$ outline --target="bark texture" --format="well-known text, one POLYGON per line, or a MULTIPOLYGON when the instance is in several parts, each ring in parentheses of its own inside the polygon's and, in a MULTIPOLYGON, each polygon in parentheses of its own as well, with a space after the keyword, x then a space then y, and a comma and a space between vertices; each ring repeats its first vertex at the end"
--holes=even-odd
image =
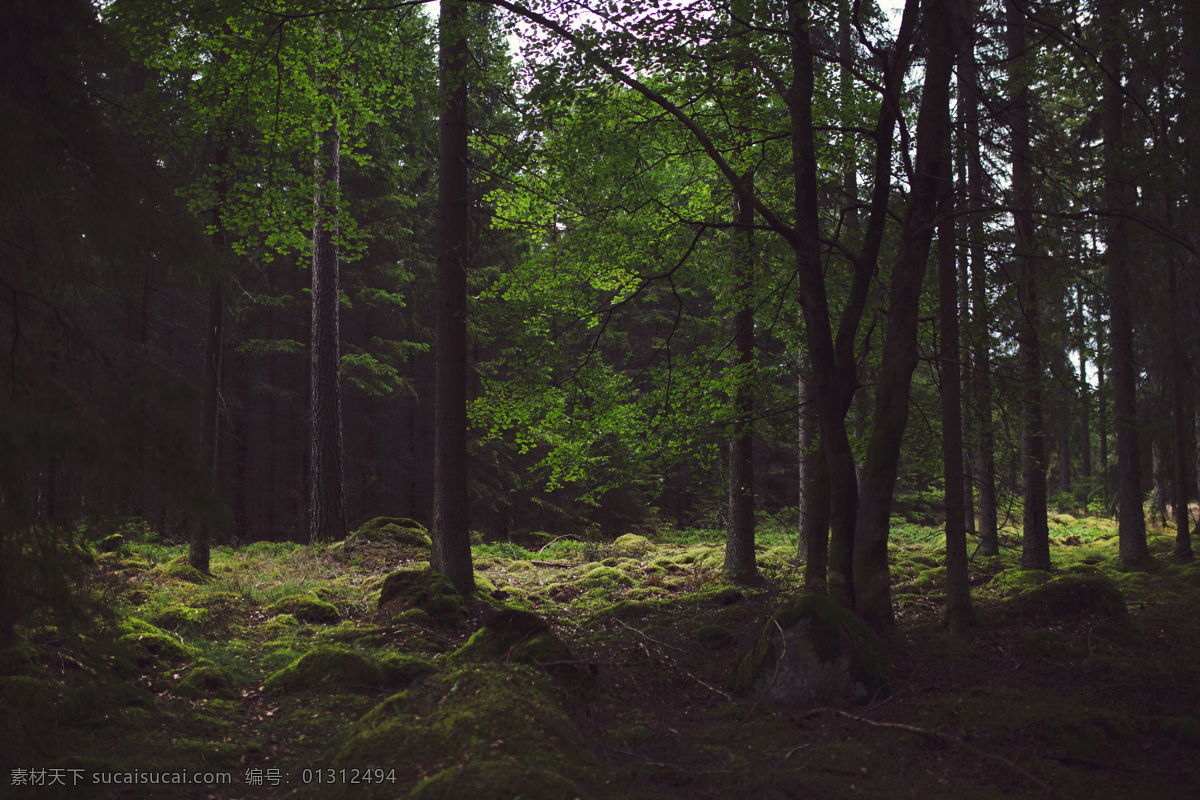
POLYGON ((436 340, 435 459, 434 520, 431 565, 463 593, 474 591, 474 576, 470 549, 467 440, 467 273, 470 261, 468 81, 467 4, 462 0, 442 0, 439 24, 439 67, 441 110, 439 129, 439 169, 435 332, 436 340))

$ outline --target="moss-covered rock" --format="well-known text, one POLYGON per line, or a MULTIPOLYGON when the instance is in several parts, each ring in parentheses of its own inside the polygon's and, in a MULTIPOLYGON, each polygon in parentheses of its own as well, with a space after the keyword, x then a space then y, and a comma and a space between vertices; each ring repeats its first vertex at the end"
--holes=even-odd
POLYGON ((359 542, 385 542, 427 549, 431 548, 431 538, 424 527, 410 519, 393 517, 377 517, 363 524, 347 538, 347 545, 359 542))
MULTIPOLYGON (((354 736, 343 745, 332 760, 333 768, 394 767, 400 785, 423 778, 411 796, 442 798, 587 797, 596 795, 588 788, 597 773, 586 742, 564 709, 564 693, 538 669, 526 665, 485 663, 455 666, 383 702, 362 719, 354 736)), ((355 799, 395 797, 396 787, 388 783, 372 787, 355 785, 355 799)))
POLYGON ((731 682, 734 691, 776 703, 809 705, 868 701, 886 691, 888 684, 888 661, 883 642, 860 620, 828 597, 806 594, 784 603, 766 623, 755 646, 741 661, 731 682))
POLYGON ((587 670, 577 665, 565 663, 573 660, 570 649, 553 631, 545 620, 528 611, 512 608, 505 608, 495 614, 450 658, 454 663, 490 661, 543 665, 559 683, 578 689, 589 688, 594 682, 594 676, 587 670))
POLYGON ((291 692, 316 689, 339 691, 376 691, 387 686, 395 688, 405 685, 431 670, 431 665, 416 657, 393 654, 384 659, 376 659, 357 651, 337 645, 316 645, 297 660, 273 674, 265 681, 264 688, 272 691, 291 692))
POLYGON ((626 556, 639 555, 652 549, 652 545, 646 537, 634 534, 624 534, 613 541, 613 548, 619 553, 626 556))
POLYGON ((303 622, 328 624, 338 622, 341 615, 335 606, 321 599, 314 593, 286 596, 272 604, 266 609, 266 613, 273 616, 287 614, 303 622))
POLYGON ((234 676, 221 666, 209 665, 202 665, 194 668, 175 686, 173 693, 180 696, 202 699, 219 699, 236 700, 241 696, 239 686, 234 676))
POLYGON ((114 533, 104 538, 100 544, 100 551, 103 553, 114 553, 119 551, 125 545, 125 537, 119 533, 114 533))
POLYGON ((139 661, 147 663, 156 661, 177 663, 193 660, 198 657, 198 652, 150 623, 137 618, 128 618, 121 623, 120 628, 123 632, 119 639, 122 643, 132 646, 139 661))
POLYGON ((389 574, 380 588, 379 609, 390 611, 393 615, 402 610, 412 608, 423 610, 437 624, 449 627, 462 627, 466 622, 469 613, 464 599, 442 574, 427 570, 403 570, 389 574))

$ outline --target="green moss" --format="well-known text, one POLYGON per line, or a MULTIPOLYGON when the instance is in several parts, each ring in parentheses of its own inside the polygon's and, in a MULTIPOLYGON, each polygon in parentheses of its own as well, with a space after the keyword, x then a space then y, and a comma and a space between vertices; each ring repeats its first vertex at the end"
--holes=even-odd
POLYGON ((1019 630, 1019 636, 1022 644, 1031 651, 1052 658, 1081 658, 1087 655, 1087 649, 1085 645, 1062 631, 1051 629, 1033 628, 1019 630))
POLYGON ((1068 575, 1053 579, 1040 586, 1025 591, 1006 602, 1002 609, 1003 615, 1024 617, 1033 616, 1055 617, 1093 614, 1108 618, 1124 619, 1128 613, 1124 598, 1113 582, 1100 575, 1068 575))
POLYGON ((593 682, 591 674, 580 666, 565 663, 573 660, 570 649, 550 628, 544 620, 530 612, 513 608, 505 608, 491 617, 451 658, 451 663, 494 661, 541 665, 546 663, 548 672, 561 683, 577 689, 588 689, 593 682))
POLYGON ((293 614, 280 614, 262 624, 262 628, 265 633, 270 636, 277 636, 294 631, 301 624, 293 614))
POLYGON ((428 549, 431 549, 431 539, 424 527, 408 518, 386 517, 377 517, 365 523, 352 533, 350 539, 362 542, 386 542, 428 549))
POLYGON ((210 576, 202 573, 188 563, 186 554, 152 569, 150 574, 155 577, 186 582, 196 584, 205 584, 215 580, 210 576))
POLYGON ((624 534, 616 539, 612 545, 617 552, 624 555, 638 555, 653 549, 652 545, 646 537, 634 534, 624 534))
POLYGON ((383 673, 384 682, 387 686, 394 687, 406 686, 427 675, 437 671, 432 663, 415 655, 404 653, 387 653, 378 660, 383 673))
POLYGON ((943 566, 927 569, 919 573, 917 577, 910 584, 920 592, 926 594, 944 589, 947 581, 947 568, 943 566))
POLYGON ((408 608, 416 608, 425 611, 437 624, 450 627, 462 627, 468 618, 468 610, 464 600, 444 576, 431 570, 420 570, 404 570, 392 573, 385 579, 380 591, 379 608, 397 611, 408 608))
POLYGON ((202 699, 218 699, 237 700, 240 696, 240 688, 232 674, 220 666, 202 665, 191 670, 174 688, 173 693, 180 696, 202 699))
POLYGON ((1052 573, 1041 570, 1026 570, 1015 567, 998 572, 987 585, 988 589, 1003 594, 1009 594, 1042 585, 1053 578, 1052 573))
POLYGON ((311 689, 377 691, 386 685, 399 686, 416 678, 428 671, 428 664, 414 657, 405 659, 398 655, 383 662, 372 658, 360 652, 336 645, 316 645, 297 660, 271 675, 264 683, 264 687, 271 691, 293 692, 311 689))
POLYGON ((432 617, 423 609, 411 608, 399 612, 390 619, 392 623, 398 625, 415 625, 427 628, 433 627, 434 621, 432 617))
POLYGON ((715 644, 729 641, 733 636, 733 631, 724 625, 716 624, 707 624, 699 627, 694 630, 691 638, 695 641, 708 644, 715 644))
POLYGON ((321 599, 312 593, 289 596, 282 598, 271 605, 265 610, 268 615, 275 615, 288 614, 301 621, 312 623, 336 623, 340 618, 340 614, 335 606, 321 599))
MULTIPOLYGON (((455 666, 380 704, 361 720, 354 735, 340 748, 331 763, 335 768, 376 767, 395 768, 400 782, 415 780, 422 774, 431 776, 414 791, 414 797, 557 797, 560 787, 571 797, 595 796, 584 785, 593 767, 586 742, 561 706, 565 697, 538 669, 523 665, 490 663, 455 666), (452 772, 467 765, 489 765, 502 762, 510 765, 511 775, 486 768, 478 772, 452 772), (564 783, 545 778, 546 773, 559 776, 564 783)), ((394 798, 395 788, 385 783, 378 787, 354 786, 356 798, 394 798)))
POLYGON ((198 656, 198 652, 155 626, 138 618, 126 618, 119 626, 124 633, 119 639, 122 643, 132 646, 139 661, 149 663, 154 661, 165 662, 180 662, 193 660, 198 656))
POLYGON ((206 620, 209 615, 205 610, 178 604, 174 604, 149 612, 146 617, 147 621, 160 628, 172 630, 186 630, 201 624, 206 620))
POLYGON ((577 582, 579 586, 586 589, 597 588, 611 588, 619 586, 632 586, 634 582, 628 575, 616 568, 601 565, 597 565, 582 576, 577 582))

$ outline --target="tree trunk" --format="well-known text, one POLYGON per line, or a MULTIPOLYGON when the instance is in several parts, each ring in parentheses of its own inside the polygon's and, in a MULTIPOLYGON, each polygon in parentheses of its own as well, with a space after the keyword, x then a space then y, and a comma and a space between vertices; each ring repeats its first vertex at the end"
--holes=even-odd
POLYGON ((1033 202, 1030 154, 1029 108, 1025 24, 1024 15, 1014 0, 1006 0, 1006 17, 1010 83, 1012 87, 1010 114, 1012 137, 1012 179, 1013 203, 1019 210, 1014 213, 1016 270, 1020 321, 1018 327, 1018 359, 1021 365, 1024 426, 1023 445, 1023 504, 1022 567, 1026 569, 1049 569, 1050 563, 1047 511, 1046 448, 1043 403, 1043 366, 1039 342, 1040 312, 1036 263, 1034 253, 1032 214, 1028 211, 1033 202))
POLYGON ((1090 416, 1091 392, 1086 370, 1086 361, 1087 341, 1083 287, 1078 287, 1077 295, 1076 329, 1078 340, 1080 395, 1079 402, 1080 414, 1081 474, 1089 486, 1092 478, 1090 416))
MULTIPOLYGON (((201 472, 208 484, 208 490, 214 497, 218 491, 219 477, 219 414, 221 390, 224 332, 224 311, 223 290, 219 278, 215 277, 210 291, 206 323, 204 366, 204 389, 201 426, 201 472)), ((217 147, 214 162, 214 170, 216 175, 217 199, 213 212, 212 242, 214 247, 222 256, 226 255, 228 242, 223 217, 224 205, 228 197, 230 158, 229 139, 227 133, 217 147)), ((207 518, 192 522, 188 564, 206 575, 210 570, 211 536, 211 523, 207 518)))
POLYGON ((1188 502, 1188 426, 1191 408, 1188 392, 1191 382, 1186 354, 1179 335, 1178 324, 1180 299, 1178 291, 1177 264, 1172 258, 1169 268, 1170 337, 1171 341, 1172 423, 1173 498, 1172 508, 1176 529, 1175 557, 1184 561, 1193 559, 1190 531, 1190 516, 1188 502))
POLYGON ((463 594, 474 591, 474 577, 470 545, 467 442, 467 273, 470 263, 468 82, 468 8, 465 0, 442 0, 439 23, 439 67, 440 99, 436 306, 434 517, 431 567, 444 575, 463 594))
POLYGON ((343 539, 346 534, 344 490, 342 416, 340 380, 340 270, 337 240, 340 172, 340 143, 336 107, 336 89, 327 82, 320 91, 333 105, 331 118, 317 134, 318 152, 313 164, 315 174, 310 345, 310 479, 309 527, 311 541, 330 541, 343 539))
POLYGON ((950 121, 949 108, 949 83, 955 58, 951 16, 957 14, 957 0, 928 0, 924 3, 927 38, 925 79, 918 118, 916 164, 901 236, 900 249, 892 276, 890 305, 876 393, 875 414, 864 467, 854 539, 854 587, 857 612, 876 630, 890 632, 895 624, 891 604, 887 549, 891 507, 904 429, 908 418, 912 374, 918 361, 918 322, 920 293, 931 243, 944 159, 949 158, 950 121))
MULTIPOLYGON (((958 294, 958 266, 954 217, 944 216, 937 225, 938 247, 939 327, 941 342, 941 413, 942 417, 947 587, 945 624, 953 634, 961 633, 972 618, 969 584, 966 527, 965 481, 962 428, 959 313, 958 294)), ((939 202, 945 208, 951 204, 953 189, 950 141, 947 136, 941 163, 939 202)))
MULTIPOLYGON (((991 368, 988 321, 990 317, 987 293, 986 254, 982 214, 976 212, 968 216, 968 249, 971 284, 971 314, 973 337, 973 385, 978 412, 979 448, 977 459, 978 489, 978 532, 980 539, 979 553, 984 556, 998 555, 994 430, 992 425, 991 368)), ((973 35, 965 35, 959 38, 963 45, 960 55, 959 92, 964 120, 967 181, 967 202, 970 209, 979 209, 984 203, 984 175, 981 152, 979 105, 980 98, 973 35)), ((974 12, 974 1, 966 3, 974 12)), ((974 30, 972 13, 970 30, 974 30)))
POLYGON ((1133 318, 1126 223, 1123 217, 1129 194, 1121 161, 1124 149, 1123 116, 1123 49, 1118 28, 1122 7, 1116 0, 1104 0, 1099 8, 1103 48, 1100 65, 1105 76, 1103 93, 1104 181, 1105 204, 1113 215, 1109 217, 1106 239, 1107 286, 1110 300, 1110 317, 1117 452, 1117 496, 1120 556, 1126 564, 1140 563, 1148 556, 1141 484, 1140 450, 1136 406, 1136 367, 1134 357, 1133 318))
POLYGON ((828 589, 827 577, 830 505, 830 489, 828 467, 825 454, 819 445, 818 421, 814 406, 813 393, 805 376, 807 365, 802 353, 801 358, 799 395, 800 401, 800 492, 799 515, 800 523, 799 556, 805 560, 805 591, 824 594, 828 589))
POLYGON ((738 227, 733 236, 740 243, 734 247, 733 255, 736 312, 733 321, 733 365, 739 372, 731 400, 733 406, 734 422, 728 446, 729 464, 728 487, 729 520, 724 570, 734 581, 745 582, 756 578, 754 498, 754 462, 753 395, 749 380, 749 371, 753 364, 753 308, 748 299, 751 284, 753 206, 747 201, 737 198, 735 220, 738 227))

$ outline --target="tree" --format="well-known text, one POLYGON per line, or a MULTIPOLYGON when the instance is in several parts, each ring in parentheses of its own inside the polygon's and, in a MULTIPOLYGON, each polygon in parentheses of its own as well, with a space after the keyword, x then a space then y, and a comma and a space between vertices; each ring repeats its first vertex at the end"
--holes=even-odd
MULTIPOLYGON (((335 77, 326 75, 318 78, 317 98, 321 101, 316 126, 316 155, 314 159, 314 175, 311 284, 312 302, 310 337, 311 490, 310 507, 310 536, 313 541, 342 540, 346 535, 340 359, 340 308, 341 298, 338 244, 338 224, 340 197, 340 145, 338 99, 335 77)), ((317 34, 336 52, 340 37, 319 22, 317 34)), ((320 69, 336 59, 324 59, 320 69)))
POLYGON ((443 0, 439 25, 439 68, 441 115, 439 131, 438 242, 436 309, 436 389, 434 526, 431 566, 444 575, 462 593, 474 590, 468 522, 467 405, 467 274, 470 264, 469 134, 468 111, 469 13, 465 0, 443 0))
POLYGON ((1112 378, 1116 413, 1115 422, 1117 438, 1117 500, 1119 519, 1120 556, 1127 563, 1140 563, 1148 556, 1141 484, 1141 459, 1136 402, 1137 376, 1134 354, 1132 291, 1125 215, 1129 212, 1129 191, 1123 161, 1125 147, 1124 126, 1123 48, 1120 27, 1120 5, 1112 0, 1102 0, 1099 10, 1102 43, 1101 68, 1105 76, 1103 93, 1104 177, 1104 198, 1109 216, 1105 240, 1106 283, 1109 296, 1112 358, 1112 378))
POLYGON ((1026 569, 1048 569, 1050 565, 1046 473, 1046 444, 1043 404, 1043 367, 1039 337, 1041 315, 1038 273, 1032 209, 1034 203, 1030 138, 1029 60, 1027 50, 1026 19, 1016 0, 1006 0, 1006 24, 1011 92, 1012 190, 1015 241, 1014 248, 1018 293, 1018 358, 1021 364, 1023 433, 1023 497, 1022 566, 1026 569))

